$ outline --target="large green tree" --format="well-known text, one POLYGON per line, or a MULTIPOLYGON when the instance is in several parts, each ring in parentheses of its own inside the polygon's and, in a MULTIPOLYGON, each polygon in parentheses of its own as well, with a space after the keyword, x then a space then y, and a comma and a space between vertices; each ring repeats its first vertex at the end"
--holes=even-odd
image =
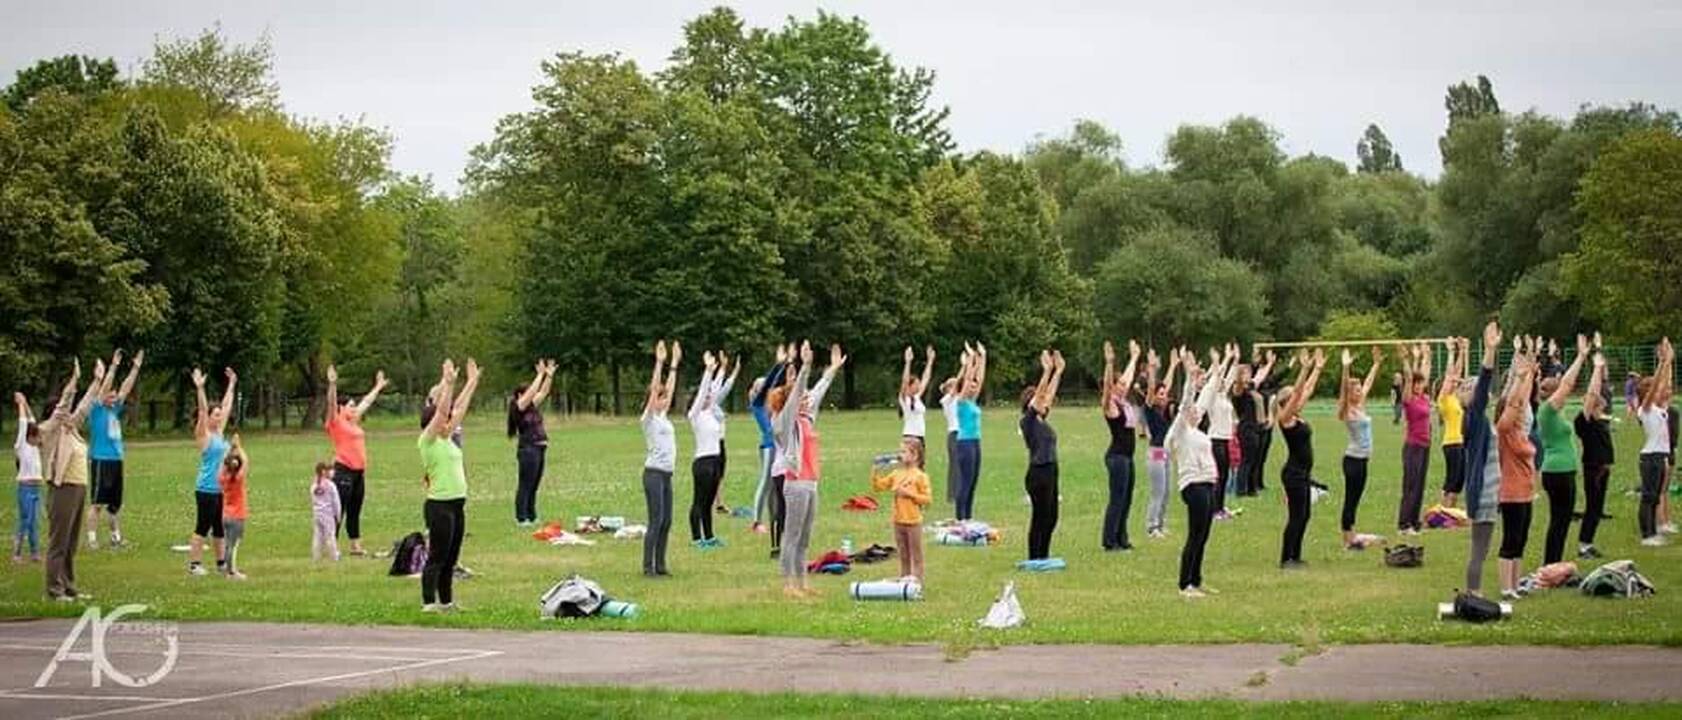
POLYGON ((1624 135, 1602 154, 1582 182, 1576 205, 1585 222, 1581 247, 1565 259, 1566 275, 1596 320, 1611 333, 1633 340, 1649 340, 1664 335, 1674 335, 1682 324, 1682 209, 1682 137, 1672 131, 1651 129, 1624 135))
POLYGON ((1217 243, 1207 233, 1180 227, 1165 226, 1149 230, 1130 240, 1097 267, 1095 305, 1104 335, 1113 338, 1137 338, 1159 348, 1182 342, 1200 346, 1232 340, 1259 339, 1268 333, 1268 303, 1264 279, 1242 261, 1221 257, 1217 243))

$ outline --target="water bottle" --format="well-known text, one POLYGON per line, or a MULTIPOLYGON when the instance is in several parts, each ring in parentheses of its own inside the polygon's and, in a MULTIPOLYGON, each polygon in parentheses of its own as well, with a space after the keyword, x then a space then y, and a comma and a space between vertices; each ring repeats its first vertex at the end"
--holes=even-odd
POLYGON ((851 557, 853 553, 853 543, 850 536, 847 536, 842 539, 841 550, 842 554, 851 557))

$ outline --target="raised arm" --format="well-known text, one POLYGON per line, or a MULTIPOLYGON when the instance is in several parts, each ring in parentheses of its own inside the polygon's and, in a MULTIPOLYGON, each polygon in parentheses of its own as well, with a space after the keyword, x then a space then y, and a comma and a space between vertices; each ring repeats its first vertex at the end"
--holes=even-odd
MULTIPOLYGON (((1591 378, 1586 393, 1586 397, 1600 398, 1603 390, 1605 375, 1606 363, 1602 354, 1596 349, 1593 353, 1591 378)), ((1600 402, 1601 412, 1595 414, 1603 417, 1609 414, 1604 402, 1600 402)))
POLYGON ((908 345, 904 348, 902 355, 902 369, 899 395, 902 400, 910 397, 911 379, 911 366, 914 359, 914 350, 912 346, 908 345))
POLYGON ((329 364, 326 373, 327 386, 326 393, 326 407, 327 411, 323 413, 323 422, 324 426, 332 422, 338 412, 339 405, 337 387, 338 376, 335 364, 329 364))
POLYGON ((1299 363, 1299 376, 1290 397, 1278 414, 1278 421, 1282 424, 1289 420, 1293 420, 1298 416, 1317 385, 1321 371, 1325 365, 1326 359, 1323 349, 1316 349, 1313 358, 1299 363))
POLYGON ((658 340, 655 346, 655 357, 651 377, 648 383, 643 414, 645 416, 653 410, 655 399, 660 395, 662 373, 667 354, 667 349, 664 340, 658 340))
POLYGON ((515 400, 516 409, 523 411, 532 406, 537 400, 539 393, 542 392, 546 366, 543 360, 539 360, 534 367, 534 378, 526 385, 525 389, 515 400))
POLYGON ((123 356, 121 349, 115 349, 110 362, 106 367, 106 372, 98 387, 95 397, 101 399, 112 392, 123 356))
POLYGON ((238 376, 230 366, 224 370, 226 382, 223 396, 220 402, 220 406, 224 425, 232 416, 232 411, 234 406, 235 394, 238 376))
POLYGON ((713 404, 717 406, 733 389, 741 368, 741 357, 735 358, 735 364, 731 366, 731 360, 722 350, 719 354, 720 360, 720 368, 716 378, 713 396, 713 404))
POLYGON ((714 375, 717 369, 716 360, 711 351, 704 351, 703 356, 703 374, 695 392, 692 397, 686 416, 693 419, 701 412, 708 410, 708 398, 711 394, 714 375))
POLYGON ((1353 361, 1353 356, 1348 348, 1343 348, 1340 354, 1341 371, 1338 386, 1336 417, 1340 420, 1347 420, 1350 403, 1348 389, 1351 378, 1351 368, 1353 361))
POLYGON ((27 440, 28 424, 33 421, 33 416, 26 396, 20 392, 14 392, 13 397, 17 413, 17 433, 14 445, 14 449, 23 447, 27 440))
POLYGON ((671 361, 667 371, 664 387, 664 395, 668 400, 675 397, 675 391, 677 383, 678 368, 682 357, 681 344, 674 340, 671 351, 671 361))
POLYGON ((85 422, 91 411, 93 405, 98 399, 100 395, 108 386, 107 379, 109 374, 102 361, 96 361, 93 378, 88 385, 81 398, 74 407, 71 413, 71 422, 78 426, 85 422))
POLYGON ((830 363, 818 381, 807 393, 810 397, 813 412, 814 416, 821 406, 825 396, 833 384, 834 378, 843 367, 847 359, 839 344, 832 344, 830 348, 830 363))
POLYGON ((1054 361, 1049 350, 1042 350, 1040 361, 1042 371, 1029 400, 1030 407, 1043 415, 1049 408, 1049 391, 1054 368, 1054 361))
POLYGON ((1455 342, 1451 340, 1446 346, 1446 364, 1445 371, 1440 380, 1437 397, 1442 398, 1453 391, 1453 384, 1456 379, 1460 360, 1457 356, 1455 342))
POLYGON ((195 386, 196 396, 195 435, 201 442, 208 436, 209 406, 205 388, 206 376, 200 369, 194 368, 191 372, 191 379, 195 386))
POLYGON ((451 360, 445 359, 441 366, 440 380, 434 387, 435 410, 430 421, 423 431, 425 436, 434 439, 446 437, 450 434, 452 426, 451 415, 456 368, 451 360))
POLYGON ((1265 357, 1265 363, 1253 374, 1252 383, 1254 386, 1259 387, 1270 377, 1275 366, 1277 358, 1276 354, 1270 348, 1265 357))
POLYGON ((933 346, 929 344, 925 351, 925 364, 920 379, 918 398, 922 398, 926 396, 932 377, 933 368, 936 357, 936 352, 933 346))
POLYGON ((763 406, 771 389, 781 383, 786 369, 788 360, 785 349, 779 344, 775 350, 776 362, 765 376, 764 380, 750 398, 750 405, 757 407, 763 406))
POLYGON ((1641 406, 1644 410, 1665 405, 1670 397, 1670 388, 1672 375, 1673 351, 1668 338, 1663 338, 1654 351, 1657 358, 1654 371, 1653 380, 1648 390, 1640 399, 1641 406))
POLYGON ((387 384, 387 379, 382 370, 377 371, 373 387, 362 399, 355 408, 356 413, 358 417, 364 416, 372 407, 387 384))
POLYGON ((1055 404, 1060 387, 1061 381, 1066 365, 1065 360, 1060 351, 1056 350, 1052 354, 1054 365, 1052 374, 1047 391, 1046 405, 1048 409, 1055 404))
POLYGON ((138 378, 139 373, 144 361, 144 349, 138 351, 132 361, 130 370, 120 387, 118 391, 117 403, 125 403, 131 395, 138 378))
POLYGON ((1490 391, 1493 384, 1497 358, 1502 337, 1498 324, 1491 320, 1484 329, 1482 340, 1483 344, 1481 369, 1475 387, 1471 402, 1467 409, 1467 415, 1474 417, 1483 417, 1488 404, 1490 391))
POLYGON ((1577 337, 1577 353, 1572 362, 1560 378, 1557 386, 1554 391, 1546 400, 1557 411, 1563 410, 1566 401, 1573 390, 1590 349, 1587 338, 1579 333, 1577 337))
POLYGON ((1181 366, 1181 359, 1179 354, 1169 351, 1172 356, 1164 374, 1162 381, 1168 395, 1172 398, 1175 370, 1176 368, 1181 366))
POLYGON ((978 341, 975 357, 972 358, 972 374, 974 379, 975 389, 971 397, 972 399, 979 396, 985 386, 988 360, 986 347, 978 341))
MULTIPOLYGON (((1117 379, 1118 389, 1124 399, 1126 394, 1133 386, 1140 357, 1141 349, 1136 340, 1129 340, 1129 360, 1117 379)), ((1061 378, 1061 366, 1059 376, 1061 378)))
POLYGON ((1104 417, 1111 419, 1119 416, 1120 410, 1114 400, 1116 374, 1115 369, 1115 353, 1113 345, 1110 341, 1106 340, 1103 344, 1104 368, 1101 383, 1100 410, 1104 417))
POLYGON ((541 387, 532 400, 532 404, 541 408, 551 393, 554 376, 559 366, 553 359, 540 361, 542 369, 541 387))
POLYGON ((471 402, 478 385, 480 377, 480 369, 475 360, 469 357, 466 367, 466 378, 463 388, 454 401, 451 410, 448 428, 452 429, 462 424, 471 407, 471 402))
POLYGON ((1529 408, 1529 399, 1537 363, 1528 358, 1516 363, 1513 373, 1516 377, 1512 390, 1504 400, 1506 407, 1497 423, 1498 430, 1509 431, 1519 423, 1529 408))

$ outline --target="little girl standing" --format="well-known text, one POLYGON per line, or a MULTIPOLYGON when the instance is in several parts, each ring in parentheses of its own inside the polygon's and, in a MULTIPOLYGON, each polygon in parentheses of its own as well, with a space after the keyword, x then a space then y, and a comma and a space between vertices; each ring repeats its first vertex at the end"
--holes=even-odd
POLYGON ((247 516, 246 493, 246 480, 248 472, 248 459, 239 434, 234 433, 231 449, 224 461, 218 480, 223 499, 222 513, 226 546, 226 564, 224 571, 227 578, 233 580, 243 580, 247 577, 237 569, 236 561, 238 548, 243 538, 245 521, 247 516))
POLYGON ((894 492, 893 515, 895 543, 898 550, 902 578, 922 583, 924 573, 921 531, 922 510, 933 500, 928 475, 920 468, 923 464, 922 444, 914 438, 905 438, 902 443, 899 467, 891 472, 874 477, 872 484, 877 492, 890 491, 894 492))
POLYGON ((315 468, 315 477, 311 488, 314 531, 312 547, 312 561, 320 561, 325 547, 331 559, 336 562, 341 558, 336 541, 337 527, 341 512, 340 500, 337 488, 332 481, 332 465, 318 462, 315 468))
POLYGON ((14 562, 22 562, 22 552, 26 539, 32 562, 40 562, 36 519, 39 511, 43 476, 40 449, 41 437, 26 398, 22 393, 14 393, 14 401, 17 407, 18 421, 18 433, 14 444, 17 466, 17 491, 18 521, 14 538, 12 558, 14 562))

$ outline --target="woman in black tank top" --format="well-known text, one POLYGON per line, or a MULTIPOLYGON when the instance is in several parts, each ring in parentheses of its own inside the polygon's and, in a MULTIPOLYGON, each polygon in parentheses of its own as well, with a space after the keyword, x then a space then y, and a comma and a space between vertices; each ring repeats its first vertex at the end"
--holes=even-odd
POLYGON ((1104 345, 1105 365, 1101 409, 1110 434, 1110 442, 1104 460, 1108 475, 1109 496, 1102 527, 1101 544, 1106 551, 1132 550, 1127 531, 1127 523, 1133 492, 1135 472, 1134 456, 1137 429, 1129 425, 1127 407, 1140 352, 1137 342, 1129 341, 1129 360, 1118 375, 1116 371, 1114 347, 1107 341, 1104 345))
POLYGON ((1312 434, 1309 425, 1299 414, 1313 392, 1326 359, 1323 350, 1316 350, 1311 361, 1305 353, 1299 355, 1299 374, 1295 384, 1278 395, 1275 401, 1278 405, 1275 417, 1286 445, 1288 455, 1280 476, 1287 500, 1288 519, 1283 535, 1280 568, 1291 569, 1306 567, 1301 557, 1303 540, 1310 516, 1310 477, 1313 466, 1312 434))

